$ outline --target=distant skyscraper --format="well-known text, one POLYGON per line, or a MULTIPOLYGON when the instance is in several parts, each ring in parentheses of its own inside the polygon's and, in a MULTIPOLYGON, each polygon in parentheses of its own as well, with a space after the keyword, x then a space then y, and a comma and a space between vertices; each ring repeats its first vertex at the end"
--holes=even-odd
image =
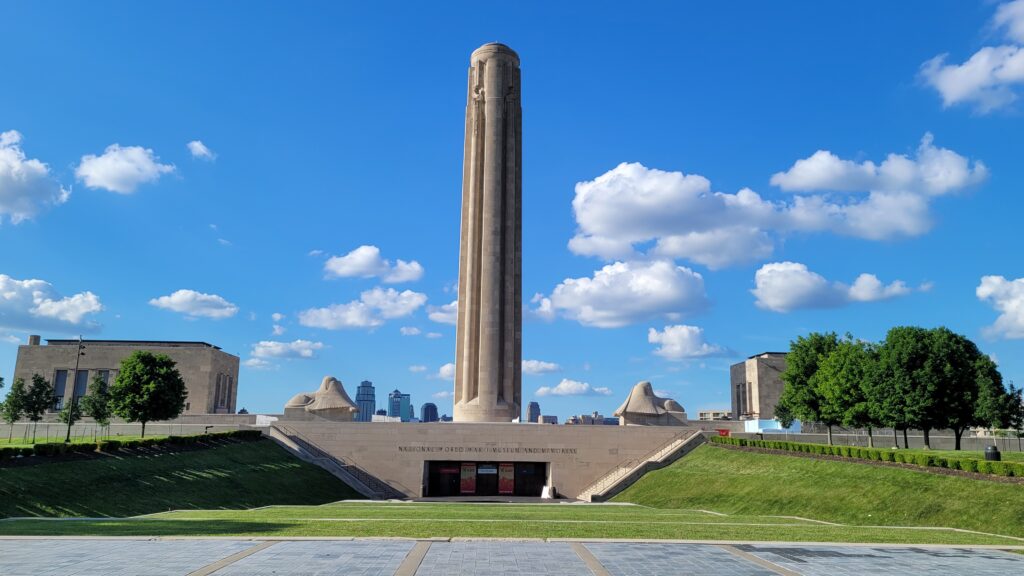
POLYGON ((541 413, 540 407, 538 402, 533 401, 529 403, 527 411, 527 418, 528 422, 533 423, 538 423, 541 413))
POLYGON ((388 416, 397 417, 401 418, 403 422, 407 422, 411 420, 413 415, 412 413, 411 398, 409 394, 403 394, 397 389, 389 394, 388 411, 388 416))
POLYGON ((421 409, 421 416, 420 418, 421 422, 435 422, 439 420, 437 406, 433 403, 428 402, 423 405, 421 409))
POLYGON ((360 385, 357 389, 356 403, 359 410, 355 419, 360 422, 368 422, 372 421, 372 417, 376 410, 375 397, 375 389, 371 381, 362 381, 360 385))
POLYGON ((387 416, 387 410, 383 409, 379 409, 375 411, 374 415, 383 416, 387 416))

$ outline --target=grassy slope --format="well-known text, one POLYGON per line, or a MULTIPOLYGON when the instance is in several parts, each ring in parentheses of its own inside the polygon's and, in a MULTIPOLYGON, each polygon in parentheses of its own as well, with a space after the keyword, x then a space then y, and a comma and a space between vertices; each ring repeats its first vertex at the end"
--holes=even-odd
POLYGON ((760 515, 793 515, 846 524, 865 525, 944 526, 1024 537, 1024 486, 940 475, 889 467, 736 451, 705 445, 669 467, 649 474, 614 499, 618 501, 632 502, 655 507, 707 509, 733 514, 760 515))
MULTIPOLYGON (((31 447, 35 444, 51 442, 63 442, 65 437, 63 434, 57 435, 52 435, 48 437, 41 434, 36 437, 34 444, 31 437, 25 437, 23 438, 15 437, 11 439, 5 438, 0 439, 0 448, 7 447, 31 447)), ((98 440, 115 440, 119 441, 136 440, 142 438, 140 435, 110 435, 104 436, 100 435, 95 438, 93 436, 83 437, 72 437, 71 443, 76 444, 89 443, 93 443, 98 440)), ((147 435, 145 438, 155 439, 166 438, 166 435, 147 435)))
POLYGON ((207 449, 140 457, 105 456, 94 460, 64 462, 12 468, 0 468, 0 517, 23 516, 128 516, 177 509, 245 508, 275 504, 317 504, 349 498, 359 498, 358 494, 324 470, 297 460, 269 440, 261 440, 207 449))

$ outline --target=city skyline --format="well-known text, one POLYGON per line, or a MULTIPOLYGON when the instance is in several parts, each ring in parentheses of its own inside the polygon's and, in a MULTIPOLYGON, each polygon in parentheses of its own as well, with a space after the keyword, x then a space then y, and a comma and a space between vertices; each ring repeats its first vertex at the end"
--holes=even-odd
POLYGON ((970 337, 996 359, 1006 381, 1024 382, 1024 268, 1018 256, 1016 215, 1020 210, 1021 78, 1008 72, 1024 45, 1024 1, 909 3, 888 6, 884 20, 863 7, 742 4, 749 16, 738 23, 726 7, 642 3, 626 14, 611 4, 587 10, 531 4, 482 30, 466 24, 498 8, 469 16, 459 6, 407 7, 397 14, 376 6, 295 8, 198 6, 183 15, 164 5, 118 5, 123 17, 113 21, 82 6, 0 5, 0 20, 17 23, 0 42, 12 54, 10 85, 0 96, 0 246, 0 375, 11 384, 17 348, 28 336, 207 341, 241 358, 237 407, 275 413, 284 401, 332 374, 352 393, 364 379, 383 390, 401 389, 451 415, 467 53, 488 41, 504 41, 521 56, 523 74, 523 402, 542 401, 545 415, 611 414, 637 381, 651 380, 658 394, 676 399, 689 413, 730 407, 729 366, 757 353, 786 350, 791 338, 824 329, 879 341, 893 325, 947 326, 970 337), (44 28, 78 47, 73 58, 32 31, 44 28), (400 72, 382 64, 407 57, 407 46, 418 46, 417 64, 400 72))

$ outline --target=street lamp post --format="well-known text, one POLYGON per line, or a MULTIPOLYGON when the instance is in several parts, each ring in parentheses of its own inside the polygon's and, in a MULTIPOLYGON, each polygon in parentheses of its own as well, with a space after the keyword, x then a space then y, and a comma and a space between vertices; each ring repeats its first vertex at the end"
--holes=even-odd
MULTIPOLYGON (((77 400, 75 393, 75 388, 78 378, 80 359, 84 354, 85 345, 80 334, 78 341, 75 367, 72 386, 72 395, 71 402, 68 406, 68 423, 65 443, 70 443, 71 430, 74 420, 73 416, 75 411, 77 400)), ((85 384, 88 386, 88 382, 85 384)))

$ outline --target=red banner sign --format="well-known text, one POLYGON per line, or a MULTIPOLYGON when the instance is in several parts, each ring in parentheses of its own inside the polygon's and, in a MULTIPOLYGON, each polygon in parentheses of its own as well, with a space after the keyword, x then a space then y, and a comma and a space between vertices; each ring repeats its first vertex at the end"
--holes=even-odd
POLYGON ((498 484, 499 494, 506 494, 510 495, 514 493, 514 465, 511 463, 501 463, 499 466, 499 482, 498 484))
POLYGON ((476 490, 476 463, 463 463, 461 467, 460 486, 460 493, 465 494, 475 494, 476 490))

